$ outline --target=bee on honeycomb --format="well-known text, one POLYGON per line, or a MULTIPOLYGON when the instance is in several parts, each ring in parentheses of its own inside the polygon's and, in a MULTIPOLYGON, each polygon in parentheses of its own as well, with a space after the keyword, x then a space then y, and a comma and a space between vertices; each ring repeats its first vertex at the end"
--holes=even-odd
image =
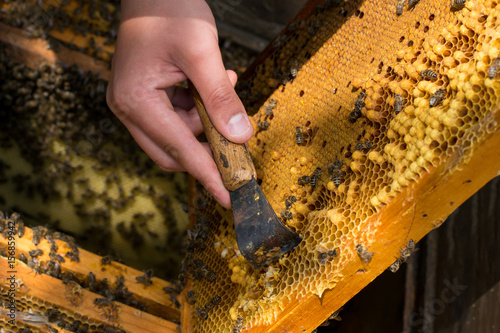
POLYGON ((295 137, 297 145, 302 146, 304 142, 304 136, 301 127, 296 127, 295 131, 296 133, 295 137))
POLYGON ((339 187, 340 185, 343 181, 344 173, 341 169, 342 165, 343 164, 341 160, 336 160, 335 162, 330 164, 328 168, 328 171, 330 175, 330 178, 333 182, 336 187, 339 187))
POLYGON ((444 91, 443 89, 438 89, 430 99, 429 104, 430 107, 438 106, 436 105, 440 104, 444 97, 444 91))
POLYGON ((356 145, 355 150, 357 151, 361 151, 370 149, 374 146, 373 145, 371 142, 367 141, 365 142, 360 142, 356 145))
POLYGON ((437 79, 437 73, 430 69, 425 69, 420 72, 420 76, 424 79, 428 79, 433 80, 437 79))
POLYGON ((281 212, 281 216, 284 221, 288 220, 293 218, 293 213, 292 213, 288 210, 284 210, 281 212))
POLYGON ((406 0, 398 0, 396 8, 396 15, 400 16, 401 15, 403 14, 404 9, 404 5, 406 2, 406 0))
POLYGON ((498 75, 498 71, 500 67, 500 57, 495 58, 490 66, 487 71, 488 77, 488 78, 493 79, 498 75))
POLYGON ((398 114, 402 111, 403 103, 404 105, 404 100, 402 96, 398 94, 396 94, 395 97, 395 102, 394 107, 396 114, 398 114))
POLYGON ((361 111, 365 104, 366 93, 361 91, 357 98, 355 103, 354 110, 350 113, 348 118, 351 123, 355 123, 361 116, 361 111))
POLYGON ((464 8, 465 6, 466 0, 451 0, 451 9, 454 10, 459 10, 464 8))
POLYGON ((421 0, 408 0, 408 9, 411 9, 415 7, 420 1, 421 0))

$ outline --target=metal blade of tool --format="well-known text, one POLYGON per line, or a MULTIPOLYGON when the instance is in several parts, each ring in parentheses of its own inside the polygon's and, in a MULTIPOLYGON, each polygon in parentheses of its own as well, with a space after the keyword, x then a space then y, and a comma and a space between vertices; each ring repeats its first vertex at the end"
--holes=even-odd
POLYGON ((277 216, 264 195, 260 187, 253 177, 252 180, 235 191, 230 191, 231 202, 233 211, 233 219, 238 247, 243 256, 257 269, 273 261, 278 259, 284 254, 296 247, 302 240, 301 236, 287 228, 280 220, 277 216))
POLYGON ((236 238, 239 249, 242 255, 257 269, 279 257, 297 246, 301 240, 301 236, 285 226, 276 215, 256 181, 256 175, 254 165, 244 144, 236 144, 228 140, 217 131, 210 120, 201 98, 193 85, 189 83, 190 90, 202 122, 205 133, 224 184, 230 195, 233 212, 236 238))

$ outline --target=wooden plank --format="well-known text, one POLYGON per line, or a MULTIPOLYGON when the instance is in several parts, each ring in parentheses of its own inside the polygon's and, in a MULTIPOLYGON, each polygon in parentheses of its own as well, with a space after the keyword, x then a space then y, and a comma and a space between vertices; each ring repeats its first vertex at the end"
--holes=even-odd
POLYGON ((52 50, 48 48, 49 45, 47 41, 40 38, 33 39, 25 37, 21 29, 14 28, 0 22, 0 41, 7 45, 2 50, 10 55, 11 59, 25 64, 30 67, 34 68, 43 63, 55 64, 58 61, 70 65, 76 64, 84 71, 98 72, 103 79, 109 80, 110 75, 110 71, 108 63, 100 60, 95 59, 89 56, 62 46, 59 47, 57 51, 52 50))
MULTIPOLYGON (((180 312, 171 301, 169 297, 162 289, 166 287, 172 287, 173 285, 161 279, 154 277, 151 278, 152 283, 149 287, 137 282, 136 277, 143 276, 144 273, 132 268, 114 261, 104 265, 102 263, 102 257, 82 249, 79 249, 79 262, 74 262, 67 258, 60 265, 62 272, 70 272, 81 278, 86 277, 92 272, 95 276, 98 283, 106 278, 110 284, 114 282, 118 276, 123 276, 125 285, 137 300, 145 304, 149 313, 163 317, 172 320, 178 321, 180 317, 180 312)), ((33 232, 31 228, 26 227, 24 237, 16 239, 16 253, 17 259, 22 254, 29 258, 29 251, 37 248, 42 250, 43 254, 36 258, 41 262, 47 262, 51 260, 49 256, 51 246, 48 240, 42 238, 40 242, 36 247, 33 243, 33 232)), ((55 240, 58 246, 57 254, 64 256, 66 252, 71 250, 67 243, 59 240, 55 240)), ((7 247, 7 239, 0 235, 0 247, 7 247)))
POLYGON ((177 333, 176 324, 117 302, 113 302, 109 308, 99 308, 93 303, 95 298, 102 298, 101 296, 80 288, 78 291, 77 301, 68 297, 68 286, 63 284, 61 280, 52 277, 44 274, 38 274, 23 263, 18 260, 13 273, 7 258, 0 257, 0 287, 8 290, 10 283, 8 279, 9 275, 14 274, 17 281, 22 280, 22 287, 16 291, 16 295, 26 295, 35 299, 51 304, 55 307, 76 313, 93 321, 118 327, 129 332, 149 332, 153 333, 162 332, 168 332, 177 333), (111 312, 106 312, 107 309, 111 309, 111 312))

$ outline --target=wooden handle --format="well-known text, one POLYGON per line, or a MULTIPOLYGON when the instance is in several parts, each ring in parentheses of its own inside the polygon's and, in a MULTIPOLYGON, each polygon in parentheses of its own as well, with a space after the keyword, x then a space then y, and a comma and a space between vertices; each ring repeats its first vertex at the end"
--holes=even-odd
POLYGON ((219 171, 226 189, 233 191, 248 183, 253 178, 257 179, 254 165, 249 153, 244 144, 236 144, 228 140, 218 132, 212 123, 204 106, 202 99, 192 83, 189 81, 189 87, 202 122, 205 133, 219 171))

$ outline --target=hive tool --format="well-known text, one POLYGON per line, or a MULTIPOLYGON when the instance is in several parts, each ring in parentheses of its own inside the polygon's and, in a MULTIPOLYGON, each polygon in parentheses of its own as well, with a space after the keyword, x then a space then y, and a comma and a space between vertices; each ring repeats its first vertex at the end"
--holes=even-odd
POLYGON ((192 84, 190 83, 190 89, 197 109, 201 119, 206 136, 225 187, 229 190, 233 214, 233 218, 237 244, 242 255, 257 269, 279 258, 284 254, 296 247, 303 240, 299 234, 287 228, 279 219, 269 203, 257 182, 255 168, 249 152, 244 144, 236 144, 228 140, 219 133, 210 120, 200 96, 192 84))

